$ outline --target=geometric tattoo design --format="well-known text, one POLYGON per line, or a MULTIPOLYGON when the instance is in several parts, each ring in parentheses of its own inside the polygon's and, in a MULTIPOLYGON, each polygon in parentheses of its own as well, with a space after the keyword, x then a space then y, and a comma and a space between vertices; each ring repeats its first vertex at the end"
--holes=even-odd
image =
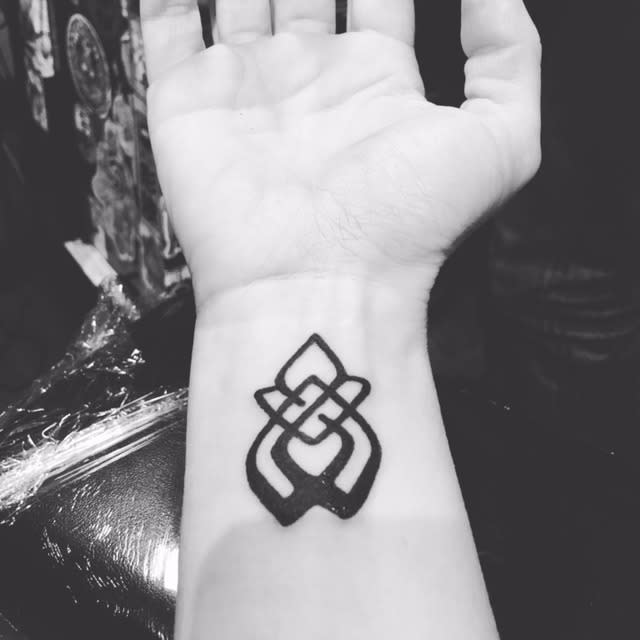
POLYGON ((372 385, 365 379, 348 375, 339 359, 320 336, 314 334, 292 357, 277 374, 274 386, 257 391, 254 398, 268 416, 268 421, 251 447, 246 460, 247 479, 252 490, 261 502, 283 526, 290 526, 314 506, 325 508, 345 520, 355 515, 367 499, 380 465, 381 453, 379 441, 370 426, 356 410, 370 392, 372 385))

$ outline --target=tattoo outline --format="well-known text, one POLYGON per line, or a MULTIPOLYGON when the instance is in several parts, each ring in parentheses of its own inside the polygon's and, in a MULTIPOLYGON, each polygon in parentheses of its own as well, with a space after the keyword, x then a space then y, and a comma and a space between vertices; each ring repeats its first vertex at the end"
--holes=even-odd
POLYGON ((370 393, 371 385, 366 379, 348 375, 338 357, 318 334, 313 334, 284 365, 276 377, 274 386, 261 389, 254 394, 255 400, 270 419, 252 444, 246 459, 246 474, 251 490, 282 526, 290 526, 315 506, 321 507, 344 519, 352 518, 360 509, 369 495, 381 462, 381 447, 375 432, 357 410, 370 393))

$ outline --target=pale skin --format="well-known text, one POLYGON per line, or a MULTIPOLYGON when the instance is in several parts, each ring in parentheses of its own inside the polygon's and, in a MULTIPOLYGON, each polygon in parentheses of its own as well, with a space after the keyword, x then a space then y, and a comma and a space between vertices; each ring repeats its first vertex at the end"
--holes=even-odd
POLYGON ((192 0, 143 0, 141 4, 150 79, 149 104, 151 135, 164 194, 193 275, 198 312, 191 383, 177 639, 410 638, 497 638, 442 425, 426 354, 425 315, 429 291, 448 250, 464 231, 529 180, 540 162, 540 46, 537 32, 520 0, 462 0, 462 43, 467 56, 466 102, 459 109, 435 106, 426 100, 415 57, 412 0, 352 0, 347 34, 336 36, 334 3, 329 0, 272 0, 217 0, 214 48, 204 49, 196 3, 192 0), (324 337, 351 372, 370 379, 373 391, 362 411, 382 442, 383 463, 368 501, 354 518, 344 521, 316 508, 292 527, 281 528, 247 488, 243 459, 265 419, 251 397, 255 390, 269 385, 280 367, 312 333, 324 337))

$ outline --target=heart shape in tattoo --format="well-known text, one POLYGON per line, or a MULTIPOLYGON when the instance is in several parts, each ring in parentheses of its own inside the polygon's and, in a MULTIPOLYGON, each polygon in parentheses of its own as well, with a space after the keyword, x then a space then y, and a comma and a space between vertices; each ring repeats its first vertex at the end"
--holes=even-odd
POLYGON ((307 444, 299 439, 292 439, 288 445, 287 450, 293 462, 297 464, 302 470, 312 476, 320 476, 330 465, 336 458, 342 448, 342 442, 338 434, 332 433, 323 441, 317 444, 307 444))

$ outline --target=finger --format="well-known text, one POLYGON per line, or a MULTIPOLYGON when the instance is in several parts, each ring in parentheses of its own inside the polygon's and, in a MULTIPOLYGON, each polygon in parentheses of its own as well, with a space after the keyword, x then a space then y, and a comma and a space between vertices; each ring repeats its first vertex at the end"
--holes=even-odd
POLYGON ((462 108, 480 115, 497 137, 507 142, 502 146, 508 150, 507 162, 517 182, 527 181, 537 170, 540 163, 541 46, 537 30, 526 9, 522 0, 462 0, 462 45, 468 59, 465 69, 466 76, 465 93, 467 99, 462 108))
POLYGON ((541 48, 537 30, 526 9, 522 0, 462 0, 462 45, 467 56, 465 93, 468 101, 465 108, 486 108, 488 103, 538 110, 540 98, 540 74, 541 48), (475 100, 486 105, 475 104, 475 100))
POLYGON ((200 16, 196 0, 141 0, 141 16, 148 75, 151 82, 163 73, 181 62, 204 49, 200 16))
POLYGON ((216 43, 237 44, 248 42, 272 33, 270 0, 216 0, 216 29, 215 34, 217 38, 216 43))
POLYGON ((274 32, 282 32, 335 33, 336 27, 336 15, 335 0, 274 0, 273 4, 274 12, 274 32))
POLYGON ((399 40, 413 46, 415 34, 414 0, 352 0, 348 7, 348 31, 363 31, 370 30, 399 40))

